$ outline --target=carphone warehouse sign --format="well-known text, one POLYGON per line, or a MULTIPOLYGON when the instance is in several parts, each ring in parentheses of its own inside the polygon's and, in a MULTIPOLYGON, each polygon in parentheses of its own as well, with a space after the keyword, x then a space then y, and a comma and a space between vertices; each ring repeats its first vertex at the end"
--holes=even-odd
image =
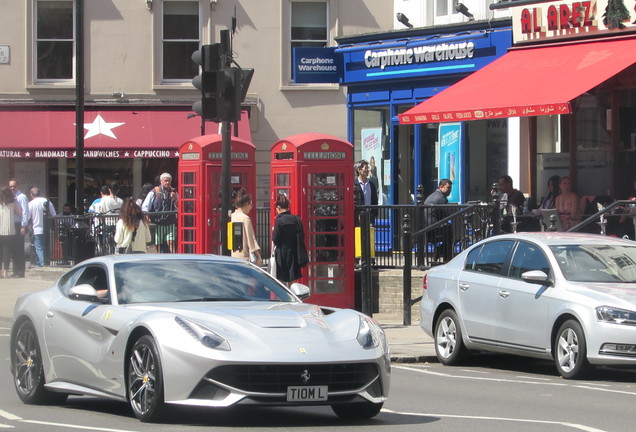
POLYGON ((333 48, 294 48, 294 82, 299 83, 338 83, 342 70, 342 64, 341 55, 335 53, 335 47, 333 48))

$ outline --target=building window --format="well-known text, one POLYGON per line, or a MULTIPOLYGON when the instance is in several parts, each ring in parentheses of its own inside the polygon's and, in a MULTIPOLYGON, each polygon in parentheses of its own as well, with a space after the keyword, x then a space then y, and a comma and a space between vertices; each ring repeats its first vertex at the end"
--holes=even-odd
POLYGON ((291 34, 290 38, 291 44, 291 80, 293 80, 293 49, 299 47, 316 47, 320 48, 328 46, 327 7, 327 2, 315 2, 295 1, 291 3, 291 34))
POLYGON ((36 5, 36 32, 35 75, 37 81, 49 81, 70 80, 74 78, 73 72, 74 56, 74 0, 37 0, 36 5))
POLYGON ((198 67, 191 59, 192 53, 200 47, 200 34, 199 1, 163 1, 162 37, 163 53, 163 80, 170 81, 180 81, 189 80, 198 74, 198 67))
POLYGON ((434 21, 435 25, 440 25, 458 22, 460 22, 463 16, 456 11, 455 6, 458 2, 458 0, 435 0, 435 6, 434 21))

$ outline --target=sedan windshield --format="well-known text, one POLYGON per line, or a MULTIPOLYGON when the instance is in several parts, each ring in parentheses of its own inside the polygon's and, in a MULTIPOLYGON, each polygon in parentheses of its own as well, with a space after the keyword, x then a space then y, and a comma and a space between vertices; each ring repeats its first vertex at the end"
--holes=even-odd
POLYGON ((577 282, 636 283, 636 246, 589 244, 575 245, 551 246, 552 251, 557 259, 560 269, 567 280, 577 282))
POLYGON ((129 303, 170 302, 232 301, 275 301, 284 302, 297 301, 291 294, 267 274, 246 263, 215 262, 202 260, 159 260, 117 263, 114 268, 118 303, 123 304, 129 303))

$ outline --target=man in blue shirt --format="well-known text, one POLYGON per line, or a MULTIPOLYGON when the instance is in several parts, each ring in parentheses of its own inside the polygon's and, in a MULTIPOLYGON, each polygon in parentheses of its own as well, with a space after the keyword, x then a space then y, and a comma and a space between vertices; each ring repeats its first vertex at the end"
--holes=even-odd
POLYGON ((16 203, 18 204, 21 210, 21 216, 16 213, 15 216, 15 228, 16 232, 15 237, 13 272, 12 277, 21 278, 25 278, 25 233, 26 235, 29 220, 28 205, 28 199, 26 195, 22 193, 19 187, 19 183, 15 178, 11 178, 8 185, 14 195, 16 203))

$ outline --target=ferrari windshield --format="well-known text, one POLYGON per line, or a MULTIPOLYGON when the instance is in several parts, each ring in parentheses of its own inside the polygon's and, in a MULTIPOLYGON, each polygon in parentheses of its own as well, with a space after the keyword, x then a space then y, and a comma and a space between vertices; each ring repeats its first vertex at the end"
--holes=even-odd
POLYGON ((573 245, 551 246, 552 251, 557 259, 560 268, 567 281, 580 282, 636 283, 636 243, 634 246, 591 244, 573 245))
POLYGON ((137 261, 119 263, 114 266, 117 297, 120 304, 134 303, 223 301, 272 301, 285 302, 298 301, 289 292, 267 274, 246 263, 194 260, 175 260, 137 261))

